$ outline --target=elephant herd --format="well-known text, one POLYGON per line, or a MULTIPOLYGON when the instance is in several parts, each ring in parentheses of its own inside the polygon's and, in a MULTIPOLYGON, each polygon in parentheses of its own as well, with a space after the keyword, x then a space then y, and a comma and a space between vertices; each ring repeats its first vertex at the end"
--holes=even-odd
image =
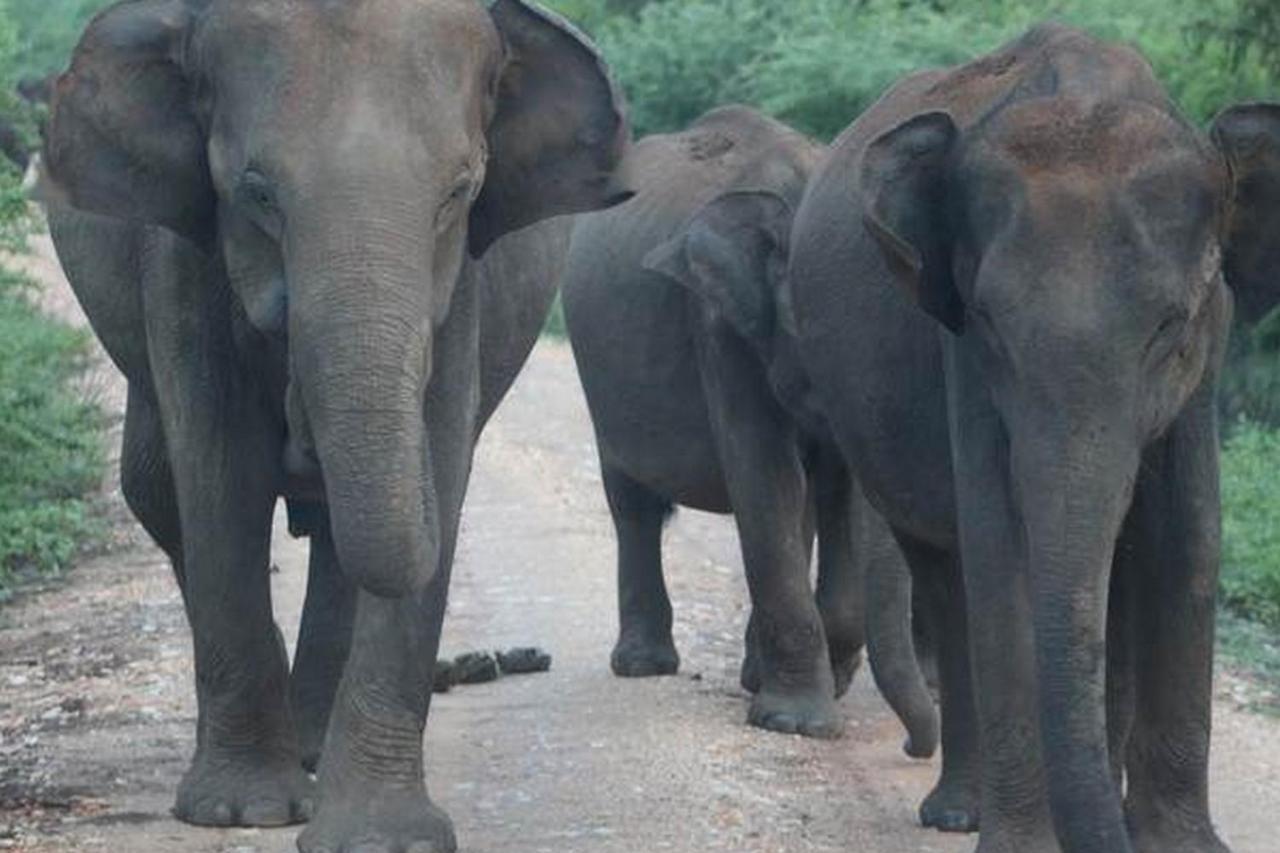
POLYGON ((426 794, 422 741, 461 510, 477 438, 528 356, 558 288, 590 411, 618 545, 619 636, 611 661, 618 676, 662 675, 679 668, 661 560, 661 528, 676 505, 734 514, 752 603, 742 676, 755 726, 822 738, 841 733, 836 699, 850 684, 866 642, 877 683, 908 729, 907 753, 927 757, 942 740, 942 776, 920 810, 925 826, 978 833, 979 853, 1226 853, 1209 817, 1207 783, 1219 521, 1215 388, 1233 312, 1252 319, 1274 306, 1280 281, 1280 105, 1247 104, 1225 110, 1207 137, 1180 115, 1138 52, 1049 24, 972 63, 903 78, 828 147, 742 106, 716 108, 683 131, 631 142, 623 100, 596 48, 561 18, 519 0, 125 0, 93 19, 55 87, 36 183, 62 263, 94 329, 130 384, 120 473, 128 505, 172 562, 193 634, 198 715, 195 754, 177 792, 175 815, 199 826, 307 824, 297 843, 303 853, 440 853, 457 849, 451 822, 426 794), (311 539, 307 596, 293 668, 272 617, 268 572, 272 507, 283 498, 293 534, 311 539), (917 640, 936 666, 937 709, 917 660, 917 640))

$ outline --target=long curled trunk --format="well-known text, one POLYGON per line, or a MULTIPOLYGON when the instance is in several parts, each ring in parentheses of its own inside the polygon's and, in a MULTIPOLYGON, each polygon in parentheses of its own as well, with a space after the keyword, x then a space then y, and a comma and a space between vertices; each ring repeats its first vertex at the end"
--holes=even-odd
POLYGON ((438 526, 431 487, 424 470, 426 447, 423 402, 431 365, 431 252, 421 237, 422 223, 431 221, 406 210, 395 224, 380 220, 377 212, 350 211, 339 217, 314 216, 319 227, 298 229, 288 244, 291 380, 296 384, 323 475, 335 547, 343 570, 364 589, 380 596, 399 597, 428 582, 435 569, 438 551, 438 526))

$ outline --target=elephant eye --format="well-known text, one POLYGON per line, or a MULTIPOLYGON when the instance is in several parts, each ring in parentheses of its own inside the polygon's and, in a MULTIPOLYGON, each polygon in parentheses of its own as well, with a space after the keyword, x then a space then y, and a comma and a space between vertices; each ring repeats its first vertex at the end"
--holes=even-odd
POLYGON ((278 236, 280 229, 280 214, 275 194, 268 180, 260 173, 251 169, 243 174, 236 188, 237 199, 246 207, 249 214, 259 226, 273 236, 278 236))
POLYGON ((437 214, 436 225, 437 231, 443 231, 452 226, 463 209, 473 198, 473 183, 469 176, 456 183, 440 206, 437 214))

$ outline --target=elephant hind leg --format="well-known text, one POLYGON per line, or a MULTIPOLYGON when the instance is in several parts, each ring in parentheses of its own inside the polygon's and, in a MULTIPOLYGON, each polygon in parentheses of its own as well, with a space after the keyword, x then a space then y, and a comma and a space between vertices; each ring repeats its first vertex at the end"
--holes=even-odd
POLYGON ((929 622, 938 630, 937 645, 941 701, 942 771, 938 782, 919 809, 922 824, 946 832, 972 832, 978 829, 981 794, 979 733, 970 665, 964 584, 958 563, 954 555, 895 531, 911 572, 915 589, 929 615, 929 622))
POLYGON ((312 514, 318 522, 310 532, 310 554, 307 590, 301 621, 297 648, 290 676, 290 703, 294 713, 304 769, 314 772, 317 767, 334 700, 351 645, 357 598, 357 589, 343 574, 339 565, 329 529, 325 507, 312 514))
POLYGON ((149 392, 131 385, 128 392, 121 458, 121 486, 123 495, 132 512, 150 536, 171 560, 180 587, 185 587, 182 565, 182 532, 176 492, 161 420, 154 399, 149 392))
POLYGON ((602 462, 602 471, 607 500, 615 527, 618 551, 617 568, 619 618, 619 636, 611 657, 612 670, 620 677, 642 677, 675 674, 680 664, 672 635, 672 609, 664 579, 661 555, 661 535, 663 525, 672 512, 672 503, 608 463, 602 462))

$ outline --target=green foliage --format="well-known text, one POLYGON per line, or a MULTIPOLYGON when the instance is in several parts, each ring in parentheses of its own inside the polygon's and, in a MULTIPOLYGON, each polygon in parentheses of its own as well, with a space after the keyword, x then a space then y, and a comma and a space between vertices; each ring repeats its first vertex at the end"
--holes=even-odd
POLYGON ((0 10, 12 24, 17 38, 17 48, 12 55, 12 62, 5 68, 14 81, 28 76, 41 77, 65 68, 71 51, 89 19, 99 10, 111 4, 115 0, 3 0, 0 10))
MULTIPOLYGON (((101 415, 95 407, 83 400, 74 385, 86 358, 87 333, 73 330, 41 314, 28 300, 28 281, 0 268, 0 596, 15 569, 49 570, 65 563, 97 527, 83 497, 98 488, 104 464, 101 415)), ((17 33, 14 12, 39 8, 29 0, 5 0, 0 3, 0 114, 22 117, 12 90, 24 63, 34 56, 31 44, 17 33)), ((6 161, 0 164, 0 251, 21 251, 32 223, 21 187, 21 176, 6 161)), ((49 8, 68 5, 42 0, 49 8)))
POLYGON ((629 96, 633 124, 639 134, 679 129, 716 104, 747 102, 824 139, 835 135, 897 79, 916 70, 959 63, 991 50, 1048 17, 1079 26, 1106 38, 1136 43, 1146 54, 1176 101, 1193 117, 1203 122, 1228 103, 1273 95, 1280 84, 1280 68, 1240 60, 1240 49, 1231 41, 1204 35, 1212 25, 1248 27, 1255 0, 956 0, 925 2, 905 0, 815 0, 654 0, 627 14, 612 12, 606 0, 558 0, 553 4, 594 34, 629 96))
POLYGON ((40 314, 25 297, 25 281, 12 273, 0 273, 0 461, 0 587, 8 573, 17 568, 52 569, 64 563, 76 549, 76 543, 93 529, 82 497, 96 489, 104 468, 101 413, 78 394, 71 383, 83 368, 88 333, 73 330, 40 314))
POLYGON ((1224 541, 1222 591, 1224 604, 1237 614, 1262 623, 1274 629, 1280 629, 1280 480, 1274 475, 1280 463, 1280 433, 1246 422, 1236 428, 1226 443, 1222 457, 1223 537, 1224 541))

